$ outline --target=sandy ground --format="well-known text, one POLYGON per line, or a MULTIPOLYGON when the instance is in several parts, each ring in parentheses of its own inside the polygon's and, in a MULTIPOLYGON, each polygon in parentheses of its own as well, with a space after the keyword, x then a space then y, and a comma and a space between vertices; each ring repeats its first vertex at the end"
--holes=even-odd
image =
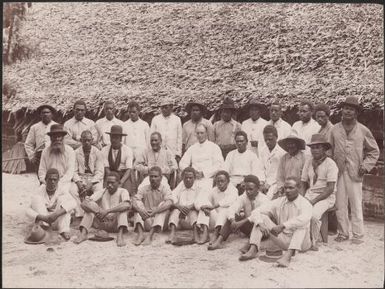
MULTIPOLYGON (((364 245, 354 245, 349 242, 338 244, 330 236, 328 244, 322 246, 319 252, 309 252, 296 255, 289 268, 277 268, 274 263, 266 263, 257 259, 244 263, 238 261, 239 249, 247 239, 232 235, 223 250, 208 251, 206 246, 192 245, 181 247, 175 247, 164 243, 167 237, 166 233, 157 236, 153 244, 147 247, 135 247, 131 242, 133 238, 132 229, 126 236, 129 245, 119 249, 114 241, 102 243, 88 241, 78 245, 68 242, 59 242, 49 245, 27 245, 23 241, 28 231, 28 225, 25 218, 24 211, 29 204, 31 195, 38 186, 37 178, 33 175, 15 175, 3 174, 2 196, 3 200, 3 287, 96 287, 107 288, 128 287, 132 288, 157 287, 176 287, 180 288, 197 287, 207 288, 226 287, 250 288, 254 287, 295 288, 326 287, 383 287, 384 277, 384 223, 365 222, 367 233, 364 245)), ((77 230, 73 229, 72 234, 76 234, 77 230)))

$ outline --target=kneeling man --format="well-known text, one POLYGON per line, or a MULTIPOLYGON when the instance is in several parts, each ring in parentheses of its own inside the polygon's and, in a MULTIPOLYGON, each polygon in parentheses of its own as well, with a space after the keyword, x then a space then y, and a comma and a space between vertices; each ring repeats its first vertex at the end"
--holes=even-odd
POLYGON ((288 250, 277 262, 280 267, 287 267, 296 250, 306 251, 311 247, 309 227, 312 214, 312 207, 308 200, 299 194, 299 180, 291 178, 285 180, 284 187, 285 196, 280 197, 262 206, 254 211, 249 218, 250 222, 254 223, 253 229, 250 236, 250 246, 248 251, 239 257, 241 261, 252 259, 256 257, 258 250, 263 248, 270 251, 288 250))
POLYGON ((79 226, 80 230, 80 234, 74 243, 78 244, 86 240, 89 231, 92 226, 98 229, 107 231, 108 232, 114 232, 118 231, 117 244, 120 247, 126 245, 123 235, 125 229, 127 232, 128 224, 128 212, 131 208, 130 197, 128 192, 126 189, 119 187, 120 177, 119 173, 110 171, 106 178, 106 189, 100 193, 94 193, 91 197, 87 197, 82 203, 81 206, 85 213, 83 218, 79 226))
POLYGON ((32 198, 31 204, 26 213, 29 218, 39 225, 47 226, 47 224, 52 224, 53 228, 57 228, 61 236, 66 240, 70 240, 70 231, 71 211, 75 209, 76 203, 67 190, 63 190, 63 187, 59 186, 59 173, 57 169, 52 168, 47 170, 45 178, 45 184, 41 185, 38 192, 32 198))
POLYGON ((170 208, 173 203, 172 193, 169 187, 161 183, 162 177, 162 172, 160 168, 156 166, 149 169, 149 176, 150 184, 138 188, 138 193, 133 198, 133 207, 136 212, 134 215, 134 230, 138 232, 137 238, 134 244, 139 245, 143 242, 144 246, 150 244, 153 238, 155 232, 161 231, 163 228, 170 208), (144 231, 149 231, 148 235, 145 239, 144 231))

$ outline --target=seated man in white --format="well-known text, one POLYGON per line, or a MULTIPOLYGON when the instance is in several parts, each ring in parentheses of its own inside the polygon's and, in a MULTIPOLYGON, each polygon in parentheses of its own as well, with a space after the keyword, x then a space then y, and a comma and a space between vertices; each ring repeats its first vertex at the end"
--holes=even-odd
POLYGON ((178 168, 178 166, 174 156, 171 151, 163 147, 162 146, 162 138, 160 132, 152 132, 150 138, 151 148, 147 148, 138 155, 136 161, 135 159, 134 167, 144 178, 138 187, 141 187, 145 185, 149 185, 149 177, 148 179, 149 168, 156 166, 160 167, 162 171, 163 175, 162 182, 163 185, 169 186, 169 181, 173 172, 175 172, 178 168))
POLYGON ((259 156, 262 164, 265 180, 264 187, 262 188, 264 193, 266 193, 267 197, 271 200, 278 189, 277 184, 277 173, 281 157, 286 153, 277 143, 278 135, 277 129, 272 125, 267 125, 263 130, 263 135, 265 144, 258 147, 259 152, 259 156))
POLYGON ((194 242, 199 243, 199 237, 197 228, 196 223, 198 216, 198 211, 196 205, 198 198, 201 193, 201 188, 196 184, 195 179, 195 175, 196 173, 194 169, 190 167, 186 167, 182 172, 182 180, 176 188, 172 191, 173 198, 173 202, 172 209, 168 224, 171 231, 169 238, 166 243, 174 244, 176 240, 176 229, 193 229, 193 238, 194 242))
POLYGON ((223 218, 227 219, 221 228, 217 239, 212 241, 208 246, 208 250, 214 250, 223 248, 223 242, 227 240, 231 233, 239 230, 246 235, 249 236, 251 232, 253 226, 248 218, 251 214, 254 209, 259 207, 268 201, 268 200, 265 194, 259 192, 260 188, 260 184, 258 178, 253 175, 249 175, 244 178, 245 188, 245 193, 237 197, 236 201, 224 212, 225 216, 218 216, 219 219, 223 218))
POLYGON ((286 250, 282 257, 277 260, 278 266, 285 267, 289 265, 290 261, 296 250, 306 251, 311 247, 310 236, 310 221, 312 214, 312 207, 308 200, 299 194, 299 180, 290 178, 285 181, 284 186, 285 195, 276 199, 253 211, 248 220, 254 224, 249 241, 250 245, 249 250, 239 257, 241 261, 252 259, 256 257, 258 250, 265 249, 271 251, 275 251, 286 250))
POLYGON ((206 243, 208 240, 208 228, 215 228, 214 233, 214 241, 218 236, 221 228, 226 222, 227 210, 236 200, 238 196, 238 191, 230 182, 230 175, 225 171, 221 170, 216 173, 215 178, 215 187, 210 191, 208 195, 204 194, 200 195, 197 205, 199 212, 197 223, 199 229, 203 231, 203 235, 199 243, 200 244, 206 243))
POLYGON ((223 164, 223 158, 222 153, 218 145, 212 142, 207 139, 207 128, 202 124, 198 124, 196 130, 196 135, 199 142, 194 144, 186 151, 179 164, 181 170, 185 169, 185 168, 190 166, 194 168, 197 172, 197 181, 202 188, 207 194, 214 184, 212 179, 216 172, 222 168, 223 164))
POLYGON ((336 198, 336 184, 338 176, 338 168, 335 162, 327 156, 327 152, 331 147, 331 145, 322 134, 314 134, 311 139, 311 141, 308 145, 311 150, 312 157, 306 160, 302 173, 301 179, 302 183, 301 189, 301 194, 305 196, 313 206, 313 212, 310 229, 311 227, 312 250, 318 251, 317 243, 320 233, 322 215, 330 208, 334 206, 336 198))
POLYGON ((243 180, 246 175, 253 175, 257 176, 261 183, 262 188, 265 180, 265 176, 263 170, 262 164, 257 155, 247 148, 248 142, 248 137, 245 131, 238 131, 235 135, 235 142, 237 149, 230 151, 227 156, 224 164, 223 169, 228 172, 230 176, 230 180, 233 185, 237 187, 239 194, 242 194, 244 190, 243 180))
POLYGON ((75 150, 75 155, 76 159, 75 166, 75 171, 72 182, 70 192, 77 202, 77 206, 75 212, 75 217, 83 217, 84 212, 80 205, 86 196, 87 195, 91 195, 96 192, 103 190, 103 184, 104 170, 103 157, 100 151, 96 147, 92 145, 93 141, 92 133, 88 130, 82 132, 80 140, 82 144, 82 146, 75 150))
POLYGON ((32 198, 31 204, 26 213, 29 219, 33 221, 37 224, 45 226, 52 225, 54 229, 57 229, 62 237, 66 240, 70 240, 70 230, 71 212, 75 209, 76 205, 75 201, 68 192, 63 190, 61 186, 59 186, 59 173, 57 169, 52 168, 47 170, 45 178, 45 183, 40 186, 38 191, 32 198))

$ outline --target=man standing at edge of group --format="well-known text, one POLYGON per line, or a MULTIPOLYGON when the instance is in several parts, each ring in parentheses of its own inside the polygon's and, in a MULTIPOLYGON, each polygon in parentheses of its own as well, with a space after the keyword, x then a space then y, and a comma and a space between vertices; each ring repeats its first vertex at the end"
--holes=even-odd
POLYGON ((182 126, 181 119, 173 113, 173 100, 170 98, 164 98, 161 102, 161 114, 154 116, 151 123, 151 133, 156 131, 160 133, 162 137, 163 141, 163 145, 166 149, 170 150, 175 157, 176 160, 179 164, 182 154, 182 126))
POLYGON ((342 110, 342 120, 333 127, 330 134, 330 142, 332 146, 332 152, 333 158, 337 164, 339 171, 337 185, 336 201, 338 226, 338 235, 335 240, 341 242, 349 239, 349 229, 348 204, 350 204, 352 219, 352 229, 353 237, 352 242, 358 244, 363 243, 364 229, 362 203, 362 188, 363 176, 369 172, 375 165, 379 157, 379 148, 375 139, 369 129, 357 120, 358 113, 361 108, 357 98, 358 97, 350 96, 341 104, 342 110))
POLYGON ((123 126, 123 122, 117 118, 115 117, 116 107, 115 109, 115 104, 112 100, 108 100, 104 102, 104 108, 103 108, 105 115, 106 116, 102 118, 97 120, 95 124, 95 128, 96 128, 98 134, 98 138, 96 142, 99 148, 105 147, 106 146, 110 144, 110 138, 108 134, 106 132, 110 131, 112 125, 119 125, 123 126))
POLYGON ((74 150, 78 148, 82 145, 80 141, 81 133, 85 130, 90 130, 93 136, 94 141, 93 145, 95 145, 98 138, 97 132, 94 121, 91 120, 85 117, 86 112, 87 108, 86 103, 82 100, 77 100, 74 104, 74 109, 73 107, 74 114, 73 118, 67 120, 64 124, 64 129, 69 133, 65 138, 65 143, 73 148, 74 150))
POLYGON ((232 118, 233 114, 236 110, 234 102, 231 98, 225 98, 219 109, 221 119, 214 123, 213 130, 214 128, 214 141, 220 148, 222 152, 223 158, 226 158, 227 154, 232 150, 236 149, 234 138, 236 132, 241 130, 241 124, 232 118))
POLYGON ((214 141, 214 135, 213 126, 210 121, 203 117, 207 111, 206 107, 200 103, 194 102, 188 102, 185 109, 189 114, 191 119, 183 124, 182 137, 182 141, 183 145, 182 150, 183 153, 192 145, 198 142, 195 131, 198 124, 202 124, 201 123, 207 127, 208 136, 208 140, 214 141))
POLYGON ((246 132, 248 136, 249 142, 249 149, 253 152, 258 155, 258 147, 264 146, 263 129, 269 123, 261 117, 260 118, 262 107, 263 107, 261 103, 259 103, 258 99, 255 98, 250 100, 246 107, 249 111, 250 118, 246 119, 242 124, 242 130, 246 132))
POLYGON ((42 152, 44 148, 50 146, 50 139, 47 134, 53 124, 58 124, 52 120, 53 116, 56 112, 56 111, 52 106, 48 105, 42 105, 37 108, 37 113, 40 117, 41 121, 31 126, 25 141, 25 150, 30 161, 33 165, 37 173, 39 166, 42 152))

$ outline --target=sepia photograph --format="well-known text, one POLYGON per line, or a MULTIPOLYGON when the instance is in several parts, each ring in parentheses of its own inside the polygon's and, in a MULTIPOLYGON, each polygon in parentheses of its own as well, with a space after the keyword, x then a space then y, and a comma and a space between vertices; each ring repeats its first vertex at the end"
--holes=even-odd
POLYGON ((2 288, 384 288, 384 5, 375 3, 159 2, 3 2, 2 115, 2 288))

